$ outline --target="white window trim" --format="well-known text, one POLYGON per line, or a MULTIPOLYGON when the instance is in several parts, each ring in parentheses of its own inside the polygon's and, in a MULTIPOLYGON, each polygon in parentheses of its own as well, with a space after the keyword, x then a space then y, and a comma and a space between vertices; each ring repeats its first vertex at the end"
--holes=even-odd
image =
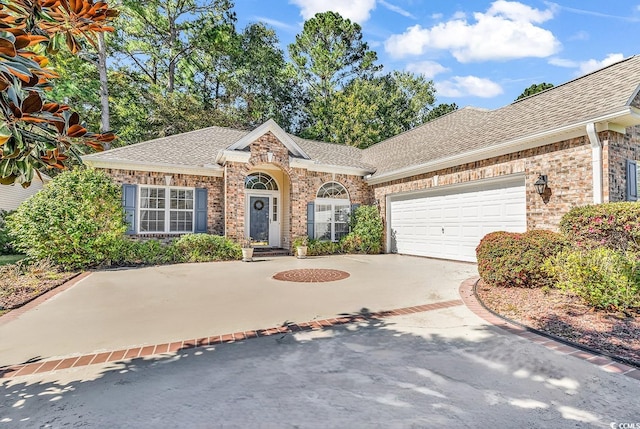
POLYGON ((351 203, 350 199, 344 198, 339 199, 335 198, 316 198, 314 202, 314 239, 318 239, 318 224, 320 223, 317 217, 317 207, 320 205, 327 205, 331 206, 331 221, 329 222, 330 226, 330 237, 329 241, 335 242, 340 241, 336 239, 335 222, 335 205, 343 206, 347 206, 349 210, 349 214, 351 214, 351 203))
MULTIPOLYGON (((155 234, 159 235, 168 234, 176 235, 180 234, 193 233, 195 227, 196 209, 196 200, 195 187, 162 186, 152 185, 138 185, 137 199, 136 204, 136 216, 138 220, 136 229, 138 234, 155 234), (156 189, 165 189, 165 206, 164 210, 165 214, 165 231, 142 231, 141 228, 142 221, 141 216, 141 211, 146 210, 141 207, 142 191, 143 188, 156 189), (170 212, 172 211, 170 208, 170 190, 191 190, 193 194, 192 225, 191 231, 170 231, 170 212)), ((175 210, 174 211, 186 212, 189 210, 175 210)))

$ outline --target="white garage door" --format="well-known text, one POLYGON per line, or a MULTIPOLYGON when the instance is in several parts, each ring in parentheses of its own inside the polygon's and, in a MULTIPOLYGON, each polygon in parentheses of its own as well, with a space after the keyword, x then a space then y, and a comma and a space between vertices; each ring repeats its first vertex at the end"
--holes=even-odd
POLYGON ((394 196, 390 197, 390 251, 404 254, 476 262, 475 249, 483 236, 490 232, 497 231, 526 232, 526 199, 524 177, 513 180, 479 184, 414 194, 394 196))

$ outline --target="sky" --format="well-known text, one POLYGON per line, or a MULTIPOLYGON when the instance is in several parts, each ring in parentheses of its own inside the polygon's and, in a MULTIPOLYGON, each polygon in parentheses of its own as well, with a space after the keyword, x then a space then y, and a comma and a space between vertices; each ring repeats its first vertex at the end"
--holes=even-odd
POLYGON ((302 30, 303 22, 317 13, 332 10, 359 24, 370 49, 375 50, 385 72, 396 70, 423 74, 435 83, 437 103, 456 103, 459 107, 470 106, 493 109, 509 104, 529 85, 545 82, 558 85, 620 60, 640 53, 640 0, 565 0, 556 2, 539 0, 512 1, 502 0, 489 1, 481 0, 456 1, 452 0, 235 0, 239 28, 256 21, 265 22, 276 30, 284 52, 302 30))

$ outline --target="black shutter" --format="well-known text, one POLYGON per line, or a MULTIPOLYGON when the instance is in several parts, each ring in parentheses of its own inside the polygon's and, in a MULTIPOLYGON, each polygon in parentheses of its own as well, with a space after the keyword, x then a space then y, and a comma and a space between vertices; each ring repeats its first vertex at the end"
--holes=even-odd
POLYGON ((638 201, 637 178, 637 162, 633 160, 627 160, 626 171, 627 169, 626 186, 626 201, 638 201))
POLYGON ((206 188, 195 188, 195 218, 194 233, 206 233, 207 231, 208 193, 206 188))
POLYGON ((136 216, 137 190, 137 185, 125 184, 122 187, 122 202, 125 214, 125 220, 127 227, 126 234, 136 234, 136 216))
POLYGON ((308 237, 312 239, 315 238, 314 231, 315 208, 314 202, 309 202, 307 205, 307 233, 308 237))

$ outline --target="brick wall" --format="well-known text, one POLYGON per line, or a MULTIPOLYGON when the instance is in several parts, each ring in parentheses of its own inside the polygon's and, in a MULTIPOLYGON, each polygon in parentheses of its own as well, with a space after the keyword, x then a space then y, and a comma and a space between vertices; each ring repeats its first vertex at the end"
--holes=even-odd
POLYGON ((255 171, 264 171, 269 173, 268 168, 278 167, 283 173, 284 179, 288 184, 284 188, 289 190, 289 195, 282 195, 283 203, 281 226, 281 246, 287 248, 291 245, 292 239, 298 236, 307 235, 307 203, 313 201, 319 188, 328 181, 336 181, 345 186, 353 203, 367 204, 373 202, 372 193, 361 177, 357 176, 316 172, 311 172, 304 169, 290 167, 288 149, 270 132, 257 139, 249 147, 251 155, 248 163, 229 162, 225 165, 226 173, 226 181, 225 186, 227 206, 227 215, 225 221, 227 236, 238 240, 244 236, 246 219, 245 212, 245 195, 244 182, 247 175, 255 171), (272 154, 270 162, 268 153, 272 154))
POLYGON ((591 149, 587 137, 582 137, 546 145, 540 147, 453 167, 372 186, 375 197, 380 203, 382 216, 386 215, 386 196, 393 193, 423 190, 439 186, 472 182, 481 179, 502 177, 519 173, 525 175, 527 210, 527 225, 529 229, 538 228, 557 229, 561 216, 573 206, 587 204, 592 201, 591 149), (534 191, 533 184, 537 179, 539 174, 547 174, 549 182, 549 189, 543 198, 534 191))
MULTIPOLYGON (((178 186, 200 188, 208 188, 208 230, 209 234, 224 235, 224 217, 223 178, 219 177, 198 176, 194 175, 161 173, 159 172, 148 172, 132 170, 106 169, 104 170, 117 184, 137 184, 159 186, 165 186, 165 176, 172 176, 171 186, 178 186)), ((166 235, 152 234, 141 234, 137 236, 142 238, 149 237, 162 238, 166 235)), ((176 235, 170 235, 172 238, 176 235)))
POLYGON ((608 168, 604 170, 607 177, 605 182, 608 195, 608 201, 612 202, 625 200, 627 183, 626 176, 626 162, 628 159, 633 160, 640 160, 640 126, 627 128, 625 135, 611 131, 600 133, 600 138, 603 145, 607 150, 603 152, 604 162, 608 168))

